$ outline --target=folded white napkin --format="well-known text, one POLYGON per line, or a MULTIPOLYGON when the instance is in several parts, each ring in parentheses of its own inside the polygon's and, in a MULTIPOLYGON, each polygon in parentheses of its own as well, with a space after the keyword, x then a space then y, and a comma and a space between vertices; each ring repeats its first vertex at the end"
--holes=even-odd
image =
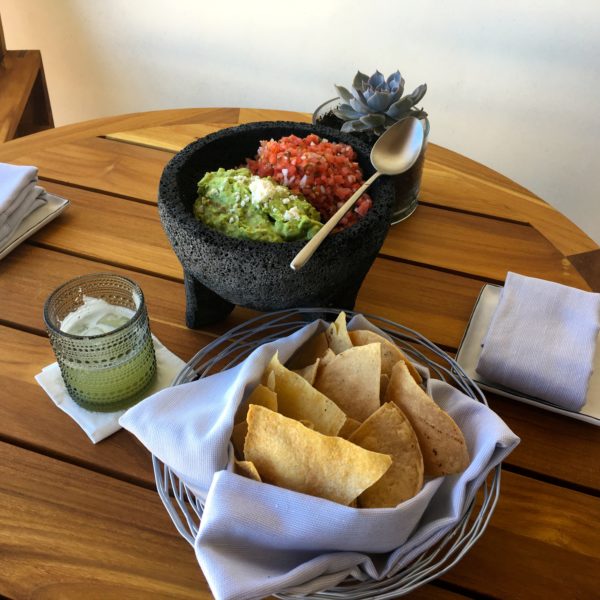
MULTIPOLYGON (((352 575, 358 579, 386 577, 435 542, 458 521, 486 475, 510 453, 519 440, 491 410, 443 382, 429 380, 428 389, 438 403, 451 414, 465 434, 472 462, 462 474, 429 480, 417 496, 393 509, 357 509, 244 478, 231 471, 229 441, 236 409, 246 390, 258 383, 265 367, 276 349, 284 363, 299 345, 325 324, 316 321, 290 336, 257 348, 241 365, 207 378, 162 391, 128 410, 120 419, 121 425, 136 435, 149 450, 172 469, 206 505, 195 545, 196 556, 215 597, 227 600, 261 598, 282 590, 307 593, 330 587, 352 575), (374 558, 371 553, 385 553, 374 558)), ((349 329, 375 328, 362 317, 356 317, 349 325, 349 329)))
MULTIPOLYGON (((124 414, 125 410, 106 413, 88 411, 77 404, 69 395, 61 375, 59 366, 56 362, 46 367, 34 378, 59 408, 72 417, 94 443, 96 443, 118 431, 121 427, 118 422, 120 416, 124 414)), ((158 339, 153 336, 154 345, 157 363, 157 372, 155 380, 147 392, 147 397, 169 386, 177 375, 185 365, 183 361, 165 347, 158 339)))
POLYGON ((524 276, 509 272, 498 304, 483 342, 481 354, 476 368, 477 372, 490 381, 546 401, 568 410, 579 411, 585 403, 588 384, 592 371, 597 338, 600 327, 600 294, 587 292, 552 282, 524 276))
POLYGON ((0 245, 9 238, 25 217, 45 203, 43 188, 37 186, 37 168, 30 166, 24 166, 0 163, 0 245))

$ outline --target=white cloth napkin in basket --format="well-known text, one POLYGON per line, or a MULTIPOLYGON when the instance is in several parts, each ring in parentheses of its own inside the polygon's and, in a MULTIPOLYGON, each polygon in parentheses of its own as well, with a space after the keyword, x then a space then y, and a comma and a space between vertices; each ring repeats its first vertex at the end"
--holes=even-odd
POLYGON ((579 411, 585 403, 588 385, 592 370, 600 323, 600 294, 588 292, 556 283, 509 272, 496 309, 483 343, 482 350, 476 369, 487 380, 541 399, 571 411, 579 411))
MULTIPOLYGON (((325 324, 316 321, 290 336, 257 348, 241 365, 204 379, 162 391, 130 409, 120 419, 121 425, 136 435, 154 455, 173 470, 206 503, 195 545, 196 556, 214 595, 218 600, 253 599, 284 591, 307 593, 331 587, 351 575, 359 579, 382 578, 392 573, 443 536, 459 520, 488 473, 510 453, 520 441, 490 409, 443 382, 429 380, 428 389, 438 403, 450 413, 464 433, 472 461, 464 473, 429 480, 417 496, 393 509, 356 509, 241 477, 231 471, 228 448, 235 411, 246 390, 258 383, 265 367, 276 349, 284 363, 297 347, 325 324)), ((360 316, 351 321, 349 328, 378 330, 360 316)))

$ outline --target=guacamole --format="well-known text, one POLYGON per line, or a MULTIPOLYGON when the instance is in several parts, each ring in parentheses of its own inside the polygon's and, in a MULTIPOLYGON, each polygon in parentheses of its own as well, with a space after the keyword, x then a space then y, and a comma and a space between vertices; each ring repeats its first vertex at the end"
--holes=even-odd
POLYGON ((226 170, 221 167, 218 171, 206 173, 198 184, 198 196, 194 205, 194 214, 197 219, 229 236, 271 242, 278 242, 310 239, 322 226, 319 213, 303 196, 294 194, 286 187, 278 184, 270 178, 252 175, 249 169, 243 168, 226 170))

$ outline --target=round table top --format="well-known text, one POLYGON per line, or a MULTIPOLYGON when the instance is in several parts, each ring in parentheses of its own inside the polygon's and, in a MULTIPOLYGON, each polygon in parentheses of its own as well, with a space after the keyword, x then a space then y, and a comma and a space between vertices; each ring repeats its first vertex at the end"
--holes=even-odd
MULTIPOLYGON (((0 145, 0 162, 37 165, 42 187, 71 201, 69 208, 0 261, 0 448, 5 458, 1 461, 0 540, 7 575, 0 576, 0 594, 8 598, 32 597, 53 585, 60 598, 212 597, 191 550, 173 528, 155 491, 149 454, 124 430, 94 446, 67 416, 55 408, 33 377, 54 360, 43 326, 42 305, 49 293, 61 283, 80 274, 109 270, 126 274, 139 283, 146 297, 153 331, 168 348, 187 361, 208 342, 255 313, 238 307, 224 322, 191 331, 185 325, 185 302, 182 269, 164 234, 156 210, 157 186, 163 167, 176 151, 200 136, 239 123, 267 120, 311 121, 308 115, 283 111, 230 108, 168 110, 105 118, 50 130, 0 145)), ((472 160, 430 143, 427 150, 419 207, 409 219, 392 227, 359 293, 355 309, 385 317, 418 331, 452 355, 458 348, 481 289, 486 284, 503 284, 508 270, 589 290, 600 291, 600 248, 556 209, 509 179, 472 160)), ((588 525, 600 519, 599 436, 595 426, 489 393, 489 404, 523 440, 504 464, 500 502, 483 537, 456 567, 410 597, 454 599, 482 594, 500 598, 537 597, 554 588, 558 597, 593 597, 597 592, 596 570, 600 559, 598 533, 588 525)))

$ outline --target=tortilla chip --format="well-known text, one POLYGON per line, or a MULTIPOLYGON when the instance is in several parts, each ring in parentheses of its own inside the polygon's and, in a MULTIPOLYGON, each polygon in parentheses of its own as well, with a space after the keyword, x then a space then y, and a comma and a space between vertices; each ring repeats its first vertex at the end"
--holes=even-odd
POLYGON ((413 497, 421 490, 423 483, 423 459, 415 432, 402 411, 391 401, 382 406, 374 413, 350 436, 349 441, 369 450, 392 456, 392 465, 385 475, 360 495, 358 501, 361 508, 391 508, 413 497))
POLYGON ((263 481, 281 487, 348 505, 366 489, 375 483, 390 467, 392 460, 390 456, 366 450, 341 438, 324 435, 306 428, 301 423, 259 406, 251 405, 248 414, 248 431, 244 451, 246 458, 254 463, 263 481))
POLYGON ((243 421, 235 425, 233 428, 231 436, 231 440, 234 450, 235 456, 241 460, 243 460, 244 456, 243 452, 245 440, 247 434, 248 428, 247 422, 243 421))
POLYGON ((267 372, 263 377, 265 385, 272 391, 275 391, 275 377, 274 373, 270 372, 267 372))
POLYGON ((250 461, 240 461, 234 458, 234 473, 252 479, 256 481, 261 481, 260 476, 254 464, 250 461))
POLYGON ((331 362, 336 355, 334 351, 329 348, 328 348, 326 352, 319 362, 319 368, 325 366, 331 362))
POLYGON ((247 409, 250 404, 257 404, 265 407, 277 412, 277 397, 276 393, 263 384, 258 384, 249 396, 241 403, 236 412, 234 423, 237 424, 246 420, 247 409))
POLYGON ((411 374, 417 383, 421 383, 422 379, 419 373, 399 348, 393 343, 384 337, 370 330, 355 330, 348 333, 354 346, 360 346, 371 343, 381 342, 382 366, 382 373, 391 376, 392 368, 394 364, 400 360, 404 360, 411 374))
POLYGON ((300 420, 299 422, 306 427, 311 430, 314 430, 315 428, 313 423, 309 421, 305 420, 300 420))
POLYGON ((318 357, 315 362, 305 367, 299 369, 295 369, 294 372, 302 376, 309 384, 313 385, 316 377, 319 364, 320 360, 318 357))
POLYGON ((348 417, 337 435, 347 440, 361 424, 360 422, 352 418, 348 417))
POLYGON ((389 382, 389 377, 386 373, 382 373, 380 379, 380 400, 384 399, 387 388, 387 386, 389 382))
POLYGON ((315 430, 324 434, 336 436, 345 421, 347 415, 331 400, 309 384, 302 376, 289 370, 280 363, 276 352, 266 368, 275 374, 275 386, 278 402, 278 412, 285 416, 298 420, 307 420, 314 424, 315 430))
POLYGON ((380 407, 380 382, 381 360, 380 344, 376 343, 358 347, 351 348, 337 355, 319 371, 315 383, 317 389, 331 399, 350 417, 358 421, 362 422, 380 407))
POLYGON ((339 354, 344 351, 352 347, 352 343, 348 334, 346 323, 346 315, 342 310, 334 322, 330 324, 329 328, 325 332, 326 339, 329 347, 335 354, 339 354))
POLYGON ((425 475, 433 477, 461 472, 468 466, 469 462, 468 450, 462 433, 452 418, 437 405, 434 401, 412 378, 404 362, 399 362, 394 365, 391 378, 386 393, 385 401, 396 403, 408 419, 416 433, 423 456, 425 475))
POLYGON ((314 335, 294 352, 291 358, 286 362, 286 367, 292 370, 300 369, 314 363, 317 358, 321 358, 329 348, 325 332, 321 332, 314 335))

